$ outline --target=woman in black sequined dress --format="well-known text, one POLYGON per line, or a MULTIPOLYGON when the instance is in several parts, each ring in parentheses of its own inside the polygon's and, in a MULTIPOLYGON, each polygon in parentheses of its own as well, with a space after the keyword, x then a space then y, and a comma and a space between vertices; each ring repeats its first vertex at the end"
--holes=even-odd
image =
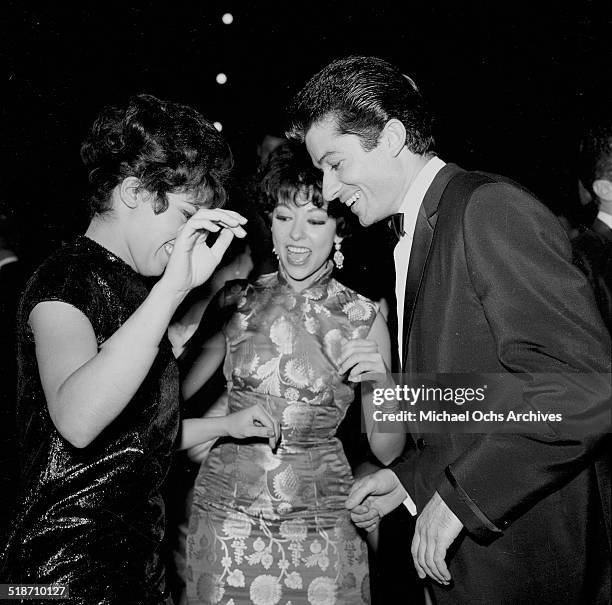
POLYGON ((225 199, 223 182, 231 163, 229 149, 211 123, 191 108, 140 94, 122 108, 107 108, 97 119, 80 151, 90 177, 92 220, 85 234, 68 243, 43 263, 29 282, 21 302, 18 319, 18 426, 21 449, 22 479, 18 513, 2 566, 2 581, 68 585, 71 604, 170 604, 158 551, 164 528, 164 509, 159 490, 168 468, 179 426, 178 374, 165 330, 177 306, 191 289, 209 278, 234 236, 242 237, 244 219, 236 213, 216 208, 225 199), (149 291, 140 276, 157 276, 164 275, 149 291), (219 232, 214 246, 206 246, 206 232, 219 232))

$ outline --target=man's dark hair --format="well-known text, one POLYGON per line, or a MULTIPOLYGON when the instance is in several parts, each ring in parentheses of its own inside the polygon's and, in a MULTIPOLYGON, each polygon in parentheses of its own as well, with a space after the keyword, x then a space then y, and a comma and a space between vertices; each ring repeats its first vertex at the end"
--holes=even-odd
POLYGON ((194 193, 194 202, 205 204, 209 207, 222 206, 226 197, 224 184, 232 166, 232 157, 228 145, 215 127, 198 112, 189 106, 160 100, 151 95, 140 94, 131 98, 125 107, 111 106, 104 108, 93 124, 87 137, 81 147, 81 157, 87 169, 91 188, 89 199, 91 215, 102 214, 111 210, 110 199, 112 190, 124 179, 131 176, 139 178, 144 190, 155 195, 155 213, 164 212, 168 206, 167 193, 194 193))
POLYGON ((349 56, 332 62, 312 77, 294 98, 289 108, 291 125, 287 133, 288 138, 303 141, 308 129, 314 124, 330 117, 334 119, 340 134, 353 134, 358 136, 364 149, 370 151, 378 144, 381 131, 390 119, 399 119, 406 128, 406 144, 409 150, 417 154, 424 154, 433 151, 434 143, 432 132, 432 115, 412 79, 402 74, 398 68, 386 61, 375 57, 349 56))
POLYGON ((594 181, 601 179, 612 181, 612 120, 608 119, 591 124, 586 130, 580 141, 579 150, 579 159, 578 163, 580 180, 585 188, 589 191, 595 201, 597 197, 592 188, 594 181))

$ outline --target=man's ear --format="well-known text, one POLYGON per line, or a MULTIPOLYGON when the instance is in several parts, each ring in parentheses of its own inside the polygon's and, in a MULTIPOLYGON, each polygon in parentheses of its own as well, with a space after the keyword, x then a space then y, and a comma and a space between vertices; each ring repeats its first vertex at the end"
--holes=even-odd
POLYGON ((405 127, 401 121, 395 118, 388 121, 385 125, 382 132, 384 140, 386 141, 387 147, 393 156, 396 157, 402 150, 406 142, 406 131, 405 127))
POLYGON ((598 198, 605 201, 612 201, 612 182, 607 179, 598 179, 593 182, 592 189, 598 198))
POLYGON ((143 200, 143 193, 145 193, 141 186, 141 181, 135 177, 131 176, 125 178, 120 185, 120 198, 123 204, 132 209, 137 207, 143 200))

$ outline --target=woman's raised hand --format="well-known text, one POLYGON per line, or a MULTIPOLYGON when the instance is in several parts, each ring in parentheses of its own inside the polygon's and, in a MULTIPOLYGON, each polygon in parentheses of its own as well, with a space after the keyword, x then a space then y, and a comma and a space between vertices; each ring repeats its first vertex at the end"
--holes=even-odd
POLYGON ((179 229, 172 252, 162 279, 166 285, 178 292, 186 292, 202 284, 212 275, 230 244, 234 236, 241 238, 246 237, 246 232, 242 226, 247 222, 246 218, 234 211, 222 209, 200 209, 179 229), (207 237, 210 232, 220 232, 218 238, 212 246, 208 246, 206 242, 207 237))
POLYGON ((260 404, 256 404, 248 408, 231 414, 226 417, 228 434, 232 437, 239 439, 254 437, 268 438, 270 446, 273 450, 280 437, 280 426, 278 420, 260 404))

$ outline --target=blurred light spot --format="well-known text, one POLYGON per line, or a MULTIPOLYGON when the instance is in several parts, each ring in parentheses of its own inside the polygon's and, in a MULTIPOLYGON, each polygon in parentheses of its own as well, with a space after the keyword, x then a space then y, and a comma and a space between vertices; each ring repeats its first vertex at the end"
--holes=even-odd
POLYGON ((221 85, 226 83, 227 82, 227 78, 226 74, 222 73, 218 73, 216 77, 216 82, 221 85))
POLYGON ((231 24, 233 21, 233 15, 230 13, 224 13, 222 17, 222 22, 227 25, 231 24))
POLYGON ((222 122, 215 121, 213 124, 216 129, 220 132, 221 132, 223 127, 221 123, 222 122))

